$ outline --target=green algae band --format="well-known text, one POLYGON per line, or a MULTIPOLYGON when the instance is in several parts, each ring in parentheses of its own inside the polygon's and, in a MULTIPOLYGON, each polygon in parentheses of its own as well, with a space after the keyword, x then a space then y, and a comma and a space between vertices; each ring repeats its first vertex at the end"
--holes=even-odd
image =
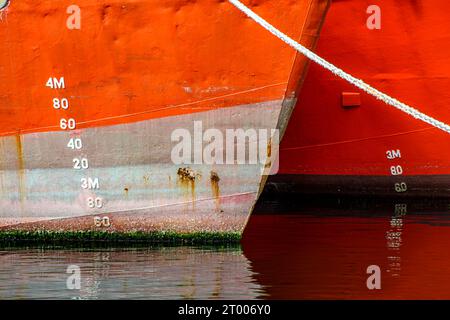
POLYGON ((53 244, 58 243, 62 244, 69 243, 87 243, 91 242, 126 243, 154 243, 177 244, 187 245, 202 244, 238 243, 241 238, 241 233, 233 232, 207 232, 187 233, 165 232, 113 232, 91 231, 64 231, 60 232, 52 231, 18 231, 0 231, 0 243, 28 243, 53 244))

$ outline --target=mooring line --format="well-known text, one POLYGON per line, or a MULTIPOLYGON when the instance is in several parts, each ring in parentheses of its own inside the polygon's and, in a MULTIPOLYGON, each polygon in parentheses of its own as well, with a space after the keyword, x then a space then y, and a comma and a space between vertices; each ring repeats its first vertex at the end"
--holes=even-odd
POLYGON ((238 0, 227 0, 238 9, 265 29, 284 42, 295 49, 309 59, 330 71, 337 76, 343 79, 362 90, 368 94, 373 96, 377 99, 382 101, 387 104, 396 108, 416 119, 420 120, 450 134, 450 125, 445 123, 425 114, 414 108, 378 90, 361 80, 351 75, 322 58, 310 50, 300 44, 276 28, 238 0))

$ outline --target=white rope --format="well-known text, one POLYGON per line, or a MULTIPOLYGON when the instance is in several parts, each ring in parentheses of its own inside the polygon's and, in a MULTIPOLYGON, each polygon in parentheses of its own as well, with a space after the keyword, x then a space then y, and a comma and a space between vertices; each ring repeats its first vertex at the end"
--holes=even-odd
POLYGON ((448 133, 450 133, 450 126, 413 108, 374 88, 363 81, 356 78, 330 63, 297 42, 273 26, 254 12, 239 1, 237 0, 227 0, 237 8, 272 34, 301 53, 309 59, 330 71, 334 74, 387 104, 392 106, 408 114, 416 119, 420 120, 448 133))

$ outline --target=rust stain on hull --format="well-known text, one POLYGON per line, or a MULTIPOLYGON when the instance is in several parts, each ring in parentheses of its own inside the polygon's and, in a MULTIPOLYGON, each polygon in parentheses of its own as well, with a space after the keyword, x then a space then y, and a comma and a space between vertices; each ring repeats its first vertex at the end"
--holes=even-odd
POLYGON ((210 174, 210 178, 211 184, 212 194, 216 201, 215 200, 216 206, 216 210, 219 211, 220 209, 220 189, 219 184, 220 178, 216 172, 215 171, 211 171, 210 174))
POLYGON ((184 167, 186 168, 179 168, 177 172, 179 185, 181 185, 184 190, 187 199, 189 200, 189 190, 190 192, 190 196, 192 203, 192 209, 196 208, 195 207, 195 188, 196 180, 200 179, 201 175, 192 169, 188 167, 184 167))
POLYGON ((3 172, 4 162, 3 158, 5 154, 4 143, 3 139, 0 139, 0 196, 4 191, 4 181, 3 172))
POLYGON ((15 136, 16 140, 16 146, 17 162, 18 168, 17 172, 18 176, 18 189, 19 199, 21 203, 22 203, 25 198, 25 174, 24 169, 25 171, 25 166, 23 152, 22 138, 19 132, 17 135, 15 136))

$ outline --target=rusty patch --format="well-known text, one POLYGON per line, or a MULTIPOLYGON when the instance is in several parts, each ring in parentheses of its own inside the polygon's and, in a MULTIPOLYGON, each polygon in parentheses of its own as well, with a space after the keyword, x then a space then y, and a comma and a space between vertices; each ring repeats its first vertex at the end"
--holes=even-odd
POLYGON ((270 170, 272 163, 271 159, 272 153, 272 138, 270 138, 267 147, 267 159, 265 164, 265 168, 269 168, 270 170))
POLYGON ((178 180, 181 185, 185 190, 186 197, 189 197, 188 193, 190 188, 190 196, 192 200, 192 206, 194 210, 195 204, 195 184, 196 180, 200 179, 201 175, 192 169, 188 167, 183 167, 185 168, 179 168, 177 172, 178 178, 178 180))
POLYGON ((190 181, 195 182, 201 175, 198 173, 197 173, 192 169, 188 167, 184 167, 186 168, 179 168, 177 172, 177 174, 180 180, 185 181, 190 181))
POLYGON ((212 182, 217 182, 217 184, 220 180, 220 177, 218 175, 215 171, 211 171, 210 174, 211 174, 210 178, 212 182))
POLYGON ((20 134, 19 132, 16 136, 16 149, 18 165, 18 189, 20 202, 24 202, 23 201, 25 197, 25 175, 24 171, 25 167, 23 154, 23 150, 22 139, 20 134))
POLYGON ((211 171, 210 173, 210 177, 212 193, 213 196, 216 200, 216 208, 218 212, 220 209, 220 191, 219 184, 220 178, 218 174, 214 171, 211 171))

